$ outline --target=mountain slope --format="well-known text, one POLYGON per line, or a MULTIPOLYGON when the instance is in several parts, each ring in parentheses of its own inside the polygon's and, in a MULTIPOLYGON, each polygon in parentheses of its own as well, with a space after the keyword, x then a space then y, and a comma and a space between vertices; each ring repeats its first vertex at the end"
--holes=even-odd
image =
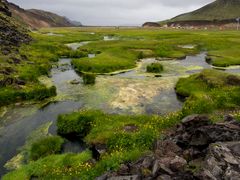
POLYGON ((8 6, 14 17, 27 26, 30 27, 34 29, 46 27, 73 27, 77 25, 65 17, 49 12, 41 10, 33 9, 27 10, 23 9, 16 5, 12 3, 8 3, 8 6))
MULTIPOLYGON (((0 2, 0 50, 1 48, 0 54, 6 55, 13 51, 22 43, 30 41, 30 39, 31 39, 27 33, 27 30, 18 23, 12 16, 12 14, 9 9, 6 2, 2 0, 0 2)), ((0 59, 1 61, 1 57, 0 59)))
POLYGON ((218 0, 205 6, 195 11, 188 13, 180 15, 170 20, 173 21, 185 21, 204 20, 208 21, 219 20, 224 20, 235 19, 238 17, 240 17, 240 0, 218 0))
POLYGON ((179 15, 171 19, 165 21, 157 22, 161 25, 165 25, 166 24, 169 26, 198 26, 196 27, 203 26, 201 27, 208 26, 223 26, 228 25, 230 26, 227 27, 233 28, 233 26, 234 25, 229 25, 234 23, 236 24, 236 18, 240 17, 240 0, 217 0, 201 8, 191 12, 179 15))

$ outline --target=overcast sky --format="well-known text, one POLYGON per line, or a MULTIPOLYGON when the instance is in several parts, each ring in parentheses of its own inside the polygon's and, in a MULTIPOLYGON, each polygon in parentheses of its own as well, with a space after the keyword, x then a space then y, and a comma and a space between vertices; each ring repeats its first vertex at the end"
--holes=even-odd
POLYGON ((49 11, 54 12, 67 17, 73 20, 81 21, 84 25, 139 25, 147 21, 155 21, 164 20, 175 16, 179 14, 194 10, 215 0, 8 0, 26 9, 32 8, 45 10, 49 11))

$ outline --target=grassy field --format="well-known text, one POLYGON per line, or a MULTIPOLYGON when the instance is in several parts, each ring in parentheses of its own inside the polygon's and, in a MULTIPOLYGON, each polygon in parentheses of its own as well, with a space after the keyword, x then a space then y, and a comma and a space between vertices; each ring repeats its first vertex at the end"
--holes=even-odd
POLYGON ((57 59, 63 56, 73 58, 72 64, 78 72, 108 73, 120 70, 129 69, 135 67, 138 59, 146 57, 157 57, 180 58, 190 54, 195 54, 201 51, 207 51, 209 56, 210 61, 213 65, 222 67, 240 64, 240 42, 240 34, 235 31, 197 31, 175 30, 141 29, 121 29, 99 28, 58 28, 54 29, 43 29, 37 32, 32 32, 33 41, 29 45, 24 45, 20 48, 20 52, 8 56, 0 55, 1 69, 7 69, 9 73, 0 75, 0 80, 5 81, 10 78, 14 83, 6 84, 0 88, 0 92, 1 106, 18 101, 32 99, 40 100, 49 96, 56 95, 50 89, 46 88, 39 82, 38 78, 43 75, 48 75, 52 64, 59 60, 57 59), (67 47, 66 44, 76 42, 81 42, 83 41, 89 41, 92 42, 74 51, 67 47), (40 99, 37 95, 32 95, 28 96, 29 93, 35 94, 41 91, 49 91, 45 97, 41 95, 40 99), (102 41, 105 35, 116 37, 114 41, 102 41), (191 49, 183 48, 182 45, 194 45, 195 48, 191 49), (95 58, 87 58, 88 54, 96 54, 95 58), (16 64, 13 59, 24 59, 16 64), (24 82, 24 85, 19 85, 15 82, 24 82), (47 34, 50 32, 54 34, 47 34))
MULTIPOLYGON (((149 152, 155 139, 163 137, 163 132, 177 124, 181 119, 187 115, 194 113, 206 113, 214 116, 214 113, 219 114, 223 112, 235 112, 232 114, 239 118, 240 94, 240 77, 215 70, 205 70, 200 73, 184 78, 180 79, 176 86, 176 92, 186 99, 183 109, 179 112, 171 113, 165 116, 129 115, 110 115, 99 111, 91 110, 84 110, 65 115, 59 116, 57 124, 59 134, 66 136, 71 135, 83 138, 87 144, 101 144, 106 146, 107 150, 101 157, 101 160, 96 163, 92 161, 91 153, 87 150, 79 154, 58 154, 50 153, 51 155, 44 157, 49 153, 47 148, 37 153, 37 157, 43 157, 37 160, 33 159, 29 163, 6 175, 2 179, 30 179, 37 176, 41 179, 93 179, 107 171, 118 169, 122 162, 132 161, 144 154, 149 152)), ((27 82, 26 88, 33 86, 41 85, 39 78, 42 75, 47 75, 52 65, 62 56, 72 58, 72 63, 78 72, 104 73, 133 68, 138 60, 147 57, 161 57, 174 59, 183 57, 190 54, 195 54, 203 51, 207 51, 211 63, 216 66, 240 65, 240 56, 239 49, 240 47, 239 32, 233 31, 197 31, 175 30, 143 29, 119 29, 97 28, 63 28, 61 29, 43 29, 38 32, 31 33, 34 39, 33 43, 21 47, 20 54, 27 56, 30 62, 24 62, 13 68, 16 69, 15 74, 27 82), (79 48, 75 51, 68 48, 65 44, 85 41, 93 41, 88 44, 79 48), (116 37, 115 40, 109 41, 102 40, 106 35, 116 37), (93 53, 97 56, 89 59, 87 56, 93 53), (185 45, 193 45, 192 49, 182 47, 185 45), (48 35, 49 31, 55 35, 48 35)), ((35 142, 39 144, 48 144, 49 146, 56 141, 45 140, 35 142)), ((1 96, 3 100, 8 98, 11 91, 7 91, 1 96)), ((58 140, 56 152, 58 152, 62 141, 58 140)), ((34 147, 28 147, 28 151, 34 150, 34 147)), ((16 88, 13 92, 20 92, 16 88)), ((12 87, 4 87, 3 89, 12 87)), ((38 92, 35 94, 42 94, 38 92)))
POLYGON ((186 115, 193 114, 212 113, 217 110, 225 111, 230 110, 239 109, 240 105, 240 76, 235 76, 230 74, 215 70, 203 70, 200 74, 196 74, 191 76, 187 78, 183 78, 179 80, 176 86, 176 92, 183 97, 187 97, 187 99, 182 110, 183 114, 186 115))
MULTIPOLYGON (((38 43, 31 45, 31 49, 35 45, 39 51, 46 51, 41 55, 47 57, 48 60, 53 59, 53 60, 60 55, 68 56, 69 55, 66 48, 62 51, 65 44, 73 42, 92 41, 94 42, 79 48, 77 51, 97 54, 95 58, 74 58, 73 65, 80 71, 85 71, 99 73, 104 73, 134 67, 139 57, 158 57, 179 58, 202 51, 207 51, 212 59, 213 64, 217 66, 224 66, 235 65, 240 63, 238 50, 239 46, 239 33, 235 31, 225 31, 221 32, 217 31, 197 31, 175 30, 142 29, 121 29, 89 28, 85 29, 73 28, 71 29, 68 28, 64 29, 44 29, 40 32, 46 34, 33 34, 38 43), (117 40, 109 41, 103 41, 103 37, 107 35, 117 37, 117 40), (186 49, 181 47, 181 45, 190 45, 188 44, 195 45, 195 49, 186 49), (47 32, 55 33, 63 36, 47 36, 47 32), (92 34, 93 31, 96 34, 92 34)), ((29 52, 32 54, 31 50, 29 52)))

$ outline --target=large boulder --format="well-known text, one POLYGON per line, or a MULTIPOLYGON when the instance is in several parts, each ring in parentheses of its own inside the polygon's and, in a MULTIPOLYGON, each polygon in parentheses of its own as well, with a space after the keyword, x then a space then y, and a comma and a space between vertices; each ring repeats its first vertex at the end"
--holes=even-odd
POLYGON ((203 171, 200 173, 199 178, 202 177, 202 178, 207 177, 211 179, 230 179, 235 180, 240 179, 240 141, 236 142, 232 142, 222 143, 221 142, 212 144, 210 146, 205 160, 204 167, 203 171))
POLYGON ((224 142, 229 141, 239 141, 240 139, 240 124, 237 122, 233 120, 231 122, 227 122, 212 124, 208 117, 207 116, 197 115, 193 115, 187 117, 182 120, 182 122, 177 130, 177 133, 174 138, 176 139, 177 145, 185 149, 189 148, 190 146, 193 147, 203 148, 208 147, 209 144, 214 143, 220 141, 224 142))

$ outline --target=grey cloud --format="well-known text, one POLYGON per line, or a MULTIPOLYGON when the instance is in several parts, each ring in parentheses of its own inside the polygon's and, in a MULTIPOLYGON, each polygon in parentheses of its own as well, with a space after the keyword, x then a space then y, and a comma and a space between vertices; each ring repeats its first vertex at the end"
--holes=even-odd
POLYGON ((190 11, 200 7, 214 0, 149 0, 32 0, 10 0, 10 1, 19 5, 24 8, 28 9, 30 8, 41 9, 51 11, 68 17, 71 19, 80 21, 84 24, 89 25, 137 25, 141 24, 146 21, 155 21, 167 19, 182 13, 190 11))

